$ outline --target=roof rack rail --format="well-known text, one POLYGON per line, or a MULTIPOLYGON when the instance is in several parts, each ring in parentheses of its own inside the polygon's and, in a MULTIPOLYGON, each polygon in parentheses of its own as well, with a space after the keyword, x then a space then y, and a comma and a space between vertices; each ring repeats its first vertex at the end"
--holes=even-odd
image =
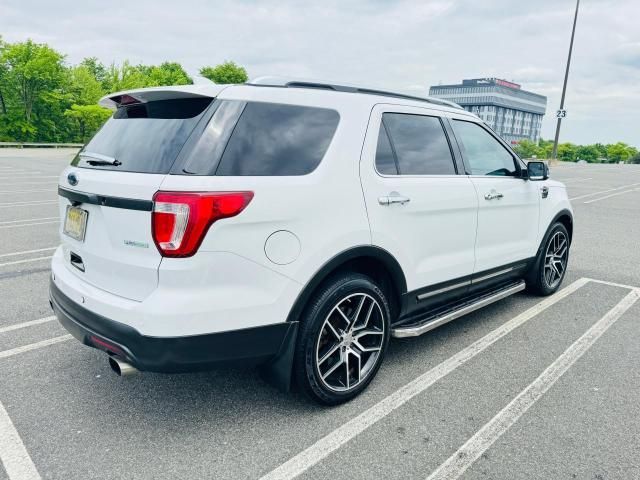
POLYGON ((351 93, 357 93, 375 95, 398 98, 409 100, 418 101, 460 109, 463 109, 457 104, 449 101, 428 97, 415 96, 399 92, 388 91, 354 85, 344 84, 337 84, 326 82, 304 79, 298 79, 275 76, 262 76, 247 82, 248 85, 293 88, 307 88, 328 90, 351 93))

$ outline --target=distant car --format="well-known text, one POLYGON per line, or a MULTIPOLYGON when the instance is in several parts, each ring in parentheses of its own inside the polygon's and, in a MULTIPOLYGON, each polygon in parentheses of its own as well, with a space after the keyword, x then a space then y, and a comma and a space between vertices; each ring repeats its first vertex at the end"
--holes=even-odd
POLYGON ((100 102, 116 111, 60 176, 61 244, 53 257, 50 299, 59 321, 81 342, 108 353, 111 367, 120 374, 143 371, 178 372, 209 368, 222 362, 260 364, 275 383, 287 389, 293 381, 312 398, 327 405, 348 401, 367 387, 380 367, 390 337, 413 337, 528 287, 543 296, 556 292, 565 276, 573 230, 573 215, 564 185, 550 179, 544 162, 522 162, 507 144, 474 115, 448 102, 356 87, 270 78, 235 86, 206 85, 141 89, 109 95, 100 102))
POLYGON ((589 163, 585 160, 579 160, 578 159, 577 164, 586 164, 589 163))

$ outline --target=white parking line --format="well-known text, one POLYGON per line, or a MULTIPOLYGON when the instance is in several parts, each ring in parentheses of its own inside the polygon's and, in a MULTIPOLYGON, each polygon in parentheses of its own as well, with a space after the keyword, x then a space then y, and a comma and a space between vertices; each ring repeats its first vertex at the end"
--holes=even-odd
POLYGON ((18 207, 27 206, 32 206, 50 204, 58 203, 58 201, 56 200, 44 200, 40 201, 17 202, 7 203, 0 203, 0 208, 18 207))
POLYGON ((51 221, 32 223, 26 223, 10 225, 0 225, 0 229, 7 228, 12 228, 25 227, 41 225, 50 224, 56 224, 60 222, 57 220, 53 220, 51 221))
POLYGON ((0 191, 0 195, 19 194, 28 193, 43 192, 56 193, 56 189, 32 189, 30 190, 6 190, 0 191))
POLYGON ((588 197, 611 192, 635 186, 640 185, 640 183, 633 183, 635 184, 630 184, 610 189, 591 193, 582 195, 575 197, 570 198, 569 200, 577 200, 588 197))
POLYGON ((9 357, 55 344, 63 342, 73 338, 71 334, 66 334, 56 337, 55 337, 41 341, 4 351, 0 351, 0 359, 9 357))
POLYGON ((30 179, 37 178, 57 178, 60 176, 58 175, 45 175, 35 174, 35 173, 31 175, 22 175, 22 174, 18 176, 0 176, 0 181, 3 180, 30 179))
POLYGON ((47 251, 54 250, 58 247, 48 247, 44 248, 36 249, 32 250, 22 251, 0 254, 0 258, 3 257, 15 256, 42 252, 47 251))
POLYGON ((20 329, 33 326, 38 325, 52 321, 56 319, 56 316, 50 316, 46 317, 21 323, 9 325, 10 326, 0 328, 0 334, 20 329))
POLYGON ((6 221, 0 221, 0 225, 9 224, 13 224, 17 223, 34 221, 49 220, 57 219, 60 217, 56 216, 52 216, 54 217, 43 217, 27 219, 14 220, 6 221))
POLYGON ((32 262, 50 259, 53 257, 51 256, 45 256, 41 257, 38 257, 29 259, 14 261, 2 263, 0 263, 0 267, 8 266, 26 263, 30 263, 32 262))
POLYGON ((420 376, 346 423, 336 429, 261 478, 261 480, 280 480, 295 478, 370 427, 459 367, 463 365, 515 329, 586 284, 589 280, 585 278, 581 278, 515 317, 475 342, 420 376))
POLYGON ((636 189, 632 189, 620 192, 610 194, 603 197, 598 198, 584 202, 585 204, 589 204, 592 203, 612 197, 619 195, 621 195, 627 193, 638 191, 640 190, 640 188, 634 188, 636 189))
POLYGON ((26 185, 51 185, 55 186, 59 183, 56 181, 45 181, 43 182, 17 182, 13 184, 19 186, 26 185))
POLYGON ((600 337, 639 299, 638 291, 632 290, 620 302, 590 328, 566 350, 533 382, 528 386, 494 417, 432 473, 427 480, 453 480, 458 478, 533 405, 537 402, 576 361, 581 358, 600 337))
POLYGON ((593 177, 585 178, 577 178, 578 177, 574 178, 562 180, 559 180, 565 183, 568 181, 571 185, 571 183, 580 182, 586 181, 593 180, 593 177))
POLYGON ((591 282, 599 283, 607 285, 616 287, 629 289, 639 291, 640 293, 640 287, 608 281, 589 278, 588 280, 591 282))
POLYGON ((11 480, 40 480, 41 478, 19 435, 4 406, 0 402, 0 459, 8 477, 11 480))

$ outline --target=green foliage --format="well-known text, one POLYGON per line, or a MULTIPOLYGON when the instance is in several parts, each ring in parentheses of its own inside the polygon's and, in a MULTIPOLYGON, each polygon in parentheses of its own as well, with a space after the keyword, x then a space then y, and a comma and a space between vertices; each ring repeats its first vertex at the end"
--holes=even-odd
MULTIPOLYGON (((597 143, 590 145, 575 145, 571 143, 560 143, 558 146, 558 159, 564 161, 572 161, 584 160, 591 163, 605 162, 608 163, 615 163, 622 161, 634 163, 634 159, 638 157, 638 150, 634 147, 621 142, 615 144, 605 145, 597 143)), ((537 145, 529 140, 522 140, 515 146, 515 150, 521 158, 529 158, 536 157, 542 159, 546 159, 551 158, 553 146, 553 142, 541 139, 537 145)))
MULTIPOLYGON (((65 64, 63 55, 45 44, 36 43, 31 40, 15 43, 6 43, 0 38, 0 141, 86 142, 110 116, 111 111, 96 105, 100 98, 111 92, 145 87, 192 84, 192 80, 178 62, 165 62, 158 65, 133 65, 127 61, 106 66, 95 57, 84 58, 78 65, 70 66, 65 64)), ((205 68, 218 83, 234 83, 247 81, 246 70, 232 62, 227 62, 214 68, 205 68)))
POLYGON ((577 148, 575 144, 569 143, 558 144, 557 158, 562 161, 577 161, 577 148))
POLYGON ((620 161, 627 161, 633 157, 638 153, 637 149, 619 141, 618 143, 606 146, 607 157, 610 162, 616 163, 620 161))
POLYGON ((88 67, 81 64, 68 70, 67 86, 68 92, 77 104, 84 105, 96 104, 100 98, 104 95, 104 90, 101 82, 97 79, 95 75, 88 67))
POLYGON ((179 85, 192 84, 193 82, 186 72, 179 63, 173 62, 165 62, 160 65, 150 67, 147 72, 147 86, 179 85))
POLYGON ((0 138, 7 139, 20 138, 26 140, 37 140, 42 131, 55 124, 51 117, 51 102, 59 98, 65 78, 65 68, 63 64, 63 55, 44 44, 38 44, 28 39, 26 42, 12 44, 4 42, 0 44, 0 90, 2 97, 2 104, 0 108, 0 138))
POLYGON ((103 123, 111 116, 111 111, 98 105, 80 105, 74 104, 68 109, 64 111, 64 116, 76 122, 78 128, 74 135, 70 140, 74 142, 86 142, 94 132, 98 130, 103 123))
POLYGON ((576 152, 576 159, 585 160, 590 163, 597 162, 599 157, 601 158, 599 149, 594 145, 582 145, 577 147, 576 152))
POLYGON ((232 61, 225 61, 225 62, 214 67, 204 67, 200 69, 200 74, 218 84, 235 84, 247 82, 248 78, 246 69, 238 65, 232 61))
POLYGON ((525 139, 520 141, 515 147, 516 151, 520 157, 525 158, 530 158, 537 157, 539 152, 539 147, 534 142, 525 139))
POLYGON ((125 90, 145 87, 147 84, 147 78, 142 68, 131 65, 126 59, 121 65, 112 64, 106 69, 106 73, 104 83, 105 90, 108 92, 115 92, 125 90))
POLYGON ((79 66, 86 67, 93 76, 98 82, 104 85, 106 78, 107 71, 104 65, 95 57, 88 57, 83 59, 79 66))

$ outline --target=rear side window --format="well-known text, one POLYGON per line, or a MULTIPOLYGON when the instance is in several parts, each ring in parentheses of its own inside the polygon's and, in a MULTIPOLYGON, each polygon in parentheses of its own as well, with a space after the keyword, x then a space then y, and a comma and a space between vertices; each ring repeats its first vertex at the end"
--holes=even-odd
MULTIPOLYGON (((386 113, 382 115, 383 127, 380 131, 380 136, 384 137, 385 128, 389 135, 391 149, 395 157, 397 167, 399 175, 456 175, 452 153, 441 120, 437 117, 410 114, 386 113)), ((394 169, 391 165, 385 153, 385 141, 379 139, 378 146, 379 153, 376 154, 376 166, 379 172, 395 174, 394 169)))
POLYGON ((229 176, 277 176, 304 175, 313 171, 319 164, 326 152, 336 130, 339 120, 338 112, 329 109, 268 103, 248 102, 245 107, 222 154, 216 175, 229 176))
POLYGON ((468 162, 472 175, 509 176, 515 176, 518 172, 515 165, 514 157, 490 134, 483 128, 475 123, 457 120, 452 121, 456 137, 461 143, 466 161, 468 162))
POLYGON ((387 175, 398 175, 398 170, 395 158, 391 146, 387 132, 383 123, 381 123, 380 128, 376 153, 376 167, 379 173, 387 175))
POLYGON ((118 171, 167 174, 181 149, 205 110, 213 100, 207 97, 197 97, 156 101, 119 107, 114 114, 87 144, 71 164, 80 167, 106 169, 118 171), (96 164, 95 159, 108 160, 117 160, 118 165, 96 164))

